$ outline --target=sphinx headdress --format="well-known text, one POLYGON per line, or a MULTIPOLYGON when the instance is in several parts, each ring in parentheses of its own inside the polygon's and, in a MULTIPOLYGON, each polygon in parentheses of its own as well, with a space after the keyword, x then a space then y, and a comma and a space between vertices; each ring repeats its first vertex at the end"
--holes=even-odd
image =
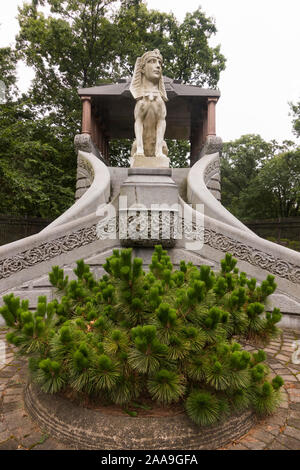
MULTIPOLYGON (((160 59, 163 63, 163 59, 158 49, 154 49, 156 50, 145 52, 142 57, 138 57, 136 61, 133 75, 129 89, 133 96, 137 100, 143 98, 142 81, 142 70, 144 66, 149 59, 153 57, 160 59)), ((168 100, 162 75, 159 81, 159 89, 161 96, 164 101, 168 101, 168 100)))

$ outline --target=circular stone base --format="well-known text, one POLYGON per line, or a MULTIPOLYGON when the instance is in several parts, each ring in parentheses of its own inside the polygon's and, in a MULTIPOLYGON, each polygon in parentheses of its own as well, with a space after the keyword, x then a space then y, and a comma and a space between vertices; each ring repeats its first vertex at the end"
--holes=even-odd
POLYGON ((248 411, 241 414, 235 415, 215 426, 200 428, 191 422, 187 416, 183 414, 167 417, 138 417, 105 415, 100 412, 77 406, 66 399, 55 395, 49 395, 42 392, 32 383, 25 387, 24 397, 27 410, 33 419, 39 424, 41 428, 55 438, 70 445, 76 449, 107 450, 150 450, 166 449, 187 450, 216 449, 223 446, 247 433, 255 423, 255 418, 252 412, 248 411))

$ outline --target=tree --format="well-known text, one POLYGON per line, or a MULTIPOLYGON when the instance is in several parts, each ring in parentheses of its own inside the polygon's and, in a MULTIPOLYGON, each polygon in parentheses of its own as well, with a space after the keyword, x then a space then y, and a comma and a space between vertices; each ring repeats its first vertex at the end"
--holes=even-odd
POLYGON ((20 100, 16 102, 10 102, 0 105, 0 213, 4 214, 27 215, 50 218, 56 218, 74 202, 74 170, 70 162, 68 149, 63 141, 56 136, 51 127, 51 121, 46 118, 40 119, 32 109, 31 103, 20 100))
POLYGON ((41 3, 51 7, 51 14, 47 17, 34 5, 25 4, 19 10, 20 33, 17 37, 16 46, 21 56, 29 66, 33 67, 35 74, 30 94, 36 105, 40 106, 40 112, 52 112, 53 121, 64 124, 69 135, 74 136, 80 129, 81 104, 77 92, 78 88, 96 85, 102 82, 116 78, 111 76, 111 65, 114 60, 114 39, 116 35, 115 26, 106 16, 108 9, 116 0, 71 0, 65 1, 49 0, 41 3))
MULTIPOLYGON (((2 184, 0 190, 0 212, 48 217, 56 217, 72 204, 75 184, 76 158, 73 146, 73 137, 80 132, 81 104, 77 92, 78 88, 114 81, 132 73, 136 57, 146 50, 160 48, 165 60, 165 74, 195 83, 215 87, 220 73, 225 68, 225 60, 218 47, 209 47, 209 39, 216 31, 213 21, 200 10, 186 16, 185 20, 180 24, 173 15, 148 10, 142 0, 64 0, 33 0, 28 4, 24 4, 19 10, 20 31, 16 39, 16 51, 6 48, 0 50, 0 73, 8 91, 8 102, 1 104, 0 115, 0 173, 2 184), (21 58, 35 70, 35 76, 27 95, 19 96, 16 89, 16 62, 21 58), (44 6, 50 7, 50 13, 45 13, 44 6)), ((173 166, 187 166, 188 142, 168 141, 173 166)), ((112 161, 114 165, 127 166, 131 142, 112 142, 112 161)))
POLYGON ((238 217, 245 218, 245 208, 242 202, 244 193, 247 189, 252 179, 257 175, 259 170, 267 160, 271 158, 274 152, 275 143, 270 143, 266 142, 258 135, 249 134, 240 137, 239 139, 224 144, 224 147, 221 161, 222 191, 222 202, 232 213, 238 217))
POLYGON ((73 152, 61 137, 57 129, 53 129, 50 117, 41 117, 30 99, 19 95, 16 85, 16 74, 17 54, 9 48, 1 48, 0 53, 0 73, 6 88, 5 99, 0 105, 0 213, 4 214, 27 215, 55 218, 70 206, 74 199, 74 169, 70 162, 70 156, 73 152))
MULTIPOLYGON (((190 152, 190 145, 189 141, 185 140, 175 140, 167 139, 166 141, 169 151, 168 156, 170 159, 170 166, 173 168, 181 168, 188 167, 188 160, 190 152)), ((129 139, 122 139, 118 140, 117 139, 110 141, 110 150, 111 154, 110 159, 110 164, 113 166, 127 167, 131 164, 129 160, 131 153, 132 141, 129 139)))
POLYGON ((300 137, 300 100, 297 104, 289 103, 290 105, 291 110, 293 114, 293 118, 292 122, 293 126, 293 130, 296 136, 299 137, 300 137))
POLYGON ((210 47, 209 40, 217 31, 216 27, 212 18, 207 18, 199 7, 194 13, 187 13, 182 23, 178 22, 173 14, 164 13, 153 10, 149 11, 142 1, 138 4, 129 8, 125 5, 120 10, 115 18, 119 36, 118 52, 120 59, 120 73, 124 72, 128 75, 132 75, 136 57, 141 55, 148 50, 159 49, 164 59, 164 74, 172 78, 180 79, 185 83, 189 82, 197 85, 216 88, 221 71, 225 69, 225 58, 220 52, 220 46, 210 47))
POLYGON ((170 159, 170 166, 173 168, 181 168, 188 167, 189 165, 190 146, 190 142, 186 140, 175 140, 167 139, 166 142, 168 147, 168 151, 169 151, 168 155, 170 159))
MULTIPOLYGON (((220 52, 220 47, 209 47, 209 39, 216 31, 215 23, 199 9, 192 14, 188 14, 181 25, 172 14, 163 13, 153 10, 149 11, 141 0, 121 2, 121 7, 116 9, 116 0, 69 0, 62 2, 55 0, 46 0, 23 6, 19 12, 20 33, 17 38, 17 48, 21 56, 29 66, 33 67, 36 73, 30 94, 35 104, 40 107, 40 113, 50 113, 53 124, 59 124, 68 136, 71 147, 73 137, 80 129, 81 104, 77 92, 78 88, 97 85, 104 82, 115 81, 122 77, 132 75, 136 57, 151 49, 160 48, 165 60, 165 75, 207 86, 216 87, 220 73, 225 67, 225 59, 220 52), (39 3, 50 6, 51 12, 47 18, 39 8, 39 3)), ((113 158, 114 164, 123 164, 126 146, 113 158)), ((116 143, 113 150, 117 152, 116 143)))
POLYGON ((251 182, 248 189, 248 198, 252 197, 252 201, 249 201, 253 208, 253 216, 256 217, 255 213, 260 214, 267 213, 271 217, 294 217, 300 215, 300 147, 296 150, 283 153, 275 156, 265 164, 256 177, 251 182))
POLYGON ((285 141, 281 144, 277 143, 274 139, 270 142, 266 142, 258 135, 248 134, 236 140, 225 144, 221 162, 221 166, 222 202, 234 215, 243 220, 250 220, 254 218, 269 218, 276 217, 276 203, 273 192, 264 190, 260 180, 259 185, 257 179, 263 169, 278 155, 284 152, 292 151, 295 148, 293 142, 285 141))
POLYGON ((18 90, 16 84, 16 74, 17 54, 9 47, 0 48, 0 79, 4 84, 5 88, 3 91, 3 95, 2 100, 0 103, 13 98, 17 94, 18 90))

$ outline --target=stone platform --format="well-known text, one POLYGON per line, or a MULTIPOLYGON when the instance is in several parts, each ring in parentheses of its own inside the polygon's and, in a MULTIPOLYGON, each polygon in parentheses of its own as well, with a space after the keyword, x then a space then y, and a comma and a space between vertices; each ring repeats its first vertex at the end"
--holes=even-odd
POLYGON ((133 168, 169 168, 170 166, 170 160, 171 159, 166 156, 156 157, 148 157, 140 155, 136 155, 132 157, 130 157, 130 167, 133 168))
MULTIPOLYGON (((285 381, 283 393, 283 400, 277 413, 270 417, 258 421, 248 433, 220 448, 218 450, 300 450, 300 365, 296 365, 291 362, 291 356, 293 351, 292 342, 300 338, 300 332, 285 329, 280 338, 271 342, 266 351, 268 355, 268 362, 273 376, 280 374, 285 381)), ((7 328, 0 328, 0 345, 2 353, 5 345, 5 361, 0 364, 0 450, 10 450, 14 449, 25 450, 62 450, 73 449, 74 447, 59 440, 32 421, 24 405, 24 390, 27 379, 27 368, 22 360, 14 358, 14 349, 11 345, 7 345, 5 339, 7 328)), ((255 351, 254 347, 249 344, 244 347, 250 351, 255 351)), ((84 445, 81 449, 87 449, 84 445)), ((133 420, 137 418, 128 418, 133 420)))

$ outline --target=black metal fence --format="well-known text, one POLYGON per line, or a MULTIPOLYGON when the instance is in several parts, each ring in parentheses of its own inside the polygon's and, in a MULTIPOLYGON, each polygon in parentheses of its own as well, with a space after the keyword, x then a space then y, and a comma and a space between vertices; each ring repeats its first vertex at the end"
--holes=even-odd
POLYGON ((2 245, 15 241, 19 239, 24 238, 37 233, 47 226, 47 225, 53 221, 50 219, 46 219, 27 217, 21 217, 5 215, 0 215, 0 245, 2 245))
POLYGON ((262 237, 265 238, 271 237, 275 238, 278 242, 283 239, 287 239, 296 241, 300 241, 300 217, 292 217, 290 218, 269 219, 263 220, 256 220, 246 223, 247 226, 257 234, 262 237))
MULTIPOLYGON (((279 243, 285 240, 292 240, 300 243, 300 217, 295 217, 293 218, 288 218, 257 220, 245 223, 253 231, 260 236, 267 239, 270 238, 279 243)), ((19 239, 24 238, 39 232, 49 224, 52 222, 52 219, 47 219, 27 217, 20 217, 5 215, 0 215, 0 245, 12 242, 19 239)))

